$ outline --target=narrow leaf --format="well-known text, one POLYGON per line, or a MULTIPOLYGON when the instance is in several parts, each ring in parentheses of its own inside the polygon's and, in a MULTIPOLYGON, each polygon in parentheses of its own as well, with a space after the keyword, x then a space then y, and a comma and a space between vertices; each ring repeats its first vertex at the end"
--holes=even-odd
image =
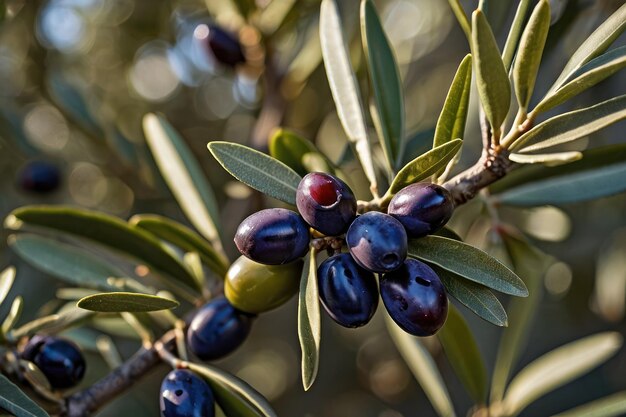
POLYGON ((285 164, 269 156, 245 146, 233 143, 216 141, 208 143, 208 149, 220 164, 235 178, 253 188, 261 192, 291 205, 295 205, 295 196, 301 177, 285 164))
POLYGON ((498 326, 507 326, 507 314, 499 300, 489 289, 482 285, 473 282, 435 265, 431 265, 442 281, 447 292, 474 313, 483 319, 498 326))
POLYGON ((14 282, 15 277, 16 273, 16 269, 13 267, 8 267, 0 273, 0 305, 3 303, 10 291, 14 282))
POLYGON ((214 249, 209 242, 204 239, 192 230, 181 224, 175 221, 163 216, 148 214, 134 215, 129 221, 129 224, 134 227, 139 228, 148 232, 158 238, 168 242, 188 252, 197 252, 200 256, 203 262, 220 277, 224 276, 228 268, 228 260, 221 254, 214 249))
POLYGON ((456 139, 437 147, 416 158, 399 171, 386 193, 385 198, 389 198, 406 186, 423 180, 443 169, 459 150, 462 144, 462 139, 456 139))
POLYGON ((366 56, 370 78, 374 95, 381 132, 382 147, 390 167, 397 167, 402 158, 404 129, 404 104, 402 83, 396 59, 377 12, 372 0, 362 0, 361 5, 361 31, 363 47, 366 56))
POLYGON ((517 9, 507 37, 503 52, 503 61, 506 71, 510 69, 516 52, 518 48, 518 43, 524 27, 524 23, 526 22, 526 16, 532 3, 531 0, 520 0, 519 4, 517 9))
POLYGON ((77 247, 65 244, 58 241, 30 234, 10 235, 8 240, 9 246, 21 257, 36 268, 65 282, 75 285, 104 290, 110 290, 114 288, 106 280, 111 277, 118 277, 123 275, 118 269, 113 267, 110 263, 106 263, 90 253, 77 247))
POLYGON ((512 299, 508 306, 510 325, 502 333, 498 347, 491 385, 491 402, 497 402, 502 399, 511 371, 516 364, 527 344, 529 331, 537 308, 543 297, 543 277, 551 259, 533 247, 524 239, 502 231, 501 236, 514 269, 524 280, 529 290, 529 297, 512 299))
POLYGON ((316 253, 312 249, 310 253, 306 258, 300 283, 298 314, 298 332, 302 354, 302 380, 305 391, 311 387, 317 375, 319 363, 319 354, 321 335, 321 322, 318 289, 317 278, 316 253))
POLYGON ((278 129, 269 140, 269 155, 282 162, 302 176, 306 175, 308 171, 302 163, 302 159, 305 154, 315 152, 319 152, 312 142, 303 138, 295 133, 285 129, 278 129))
POLYGON ((535 164, 539 163, 546 164, 555 164, 572 162, 580 159, 584 156, 581 152, 573 151, 561 152, 545 154, 527 154, 511 153, 508 157, 511 161, 522 164, 535 164))
POLYGON ((112 249, 134 257, 158 270, 169 274, 172 278, 176 279, 192 288, 196 288, 196 281, 186 267, 176 258, 174 254, 150 234, 142 230, 131 227, 125 222, 118 218, 93 211, 65 206, 27 206, 14 210, 5 221, 5 226, 14 230, 22 228, 24 222, 28 225, 50 228, 62 232, 93 240, 112 249))
POLYGON ((472 16, 472 53, 474 61, 478 91, 484 111, 496 137, 500 137, 501 126, 507 116, 510 104, 511 88, 507 72, 505 68, 494 36, 490 26, 484 14, 479 10, 475 10, 472 16))
POLYGON ((410 335, 399 328, 387 314, 385 314, 385 321, 389 333, 393 341, 401 355, 425 393, 437 413, 441 417, 455 417, 456 415, 448 391, 441 375, 431 355, 419 339, 410 335))
POLYGON ((476 404, 481 404, 485 403, 487 390, 487 374, 484 362, 477 344, 471 331, 462 315, 453 305, 449 305, 448 315, 445 325, 437 334, 447 357, 456 374, 467 390, 476 404))
POLYGON ((471 44, 471 27, 467 16, 461 4, 460 0, 448 0, 451 8, 460 26, 467 38, 471 44))
POLYGON ((528 297, 528 291, 524 283, 518 276, 499 261, 481 250, 465 243, 438 236, 433 235, 409 241, 409 256, 421 259, 439 266, 467 279, 504 293, 516 296, 528 297))
POLYGON ((565 81, 563 86, 551 93, 545 96, 532 112, 536 114, 547 111, 579 94, 607 78, 626 67, 626 46, 622 46, 597 57, 587 63, 576 71, 565 81))
POLYGON ((15 417, 49 417, 47 413, 42 409, 16 386, 3 375, 0 374, 0 408, 9 412, 15 415, 15 417))
POLYGON ((544 47, 550 25, 550 5, 548 0, 540 0, 535 7, 524 30, 523 34, 521 38, 517 55, 513 69, 513 75, 515 91, 520 108, 526 110, 530 101, 533 92, 538 70, 540 65, 544 47))
POLYGON ((626 412, 626 390, 603 398, 572 409, 554 416, 552 417, 606 417, 623 416, 626 412))
POLYGON ((603 128, 626 118, 626 94, 589 107, 562 114, 543 122, 530 130, 519 138, 509 148, 514 151, 525 152, 531 152, 551 147, 578 139, 591 134, 603 128))
POLYGON ((472 74, 472 57, 468 54, 460 63, 449 90, 441 113, 437 122, 433 143, 433 149, 457 138, 463 138, 468 111, 472 74))
POLYGON ((323 59, 329 84, 341 123, 350 141, 355 145, 356 151, 367 178, 368 178, 372 192, 377 192, 377 182, 371 150, 367 135, 364 112, 355 75, 351 66, 349 55, 346 44, 343 38, 343 28, 336 0, 322 0, 320 12, 320 41, 323 59))
POLYGON ((200 233, 211 242, 218 252, 223 250, 219 235, 219 214, 214 193, 195 157, 180 136, 164 117, 149 113, 143 117, 143 128, 147 142, 161 173, 178 203, 187 217, 200 233))
POLYGON ((172 309, 178 307, 179 303, 173 300, 153 295, 124 292, 110 292, 90 295, 81 299, 77 302, 77 307, 87 310, 97 312, 146 312, 172 309))
POLYGON ((217 402, 227 416, 248 417, 277 417, 277 415, 265 398, 244 381, 232 375, 210 365, 206 364, 201 365, 192 363, 188 363, 188 368, 192 371, 204 377, 211 387, 216 397, 217 402))
POLYGON ((503 405, 508 415, 515 415, 536 399, 590 371, 606 361, 618 351, 622 345, 623 339, 619 333, 613 332, 605 332, 584 338, 560 347, 540 357, 521 370, 511 382, 504 398, 503 405))
POLYGON ((626 4, 623 5, 599 26, 583 43, 572 56, 551 88, 550 92, 554 91, 562 86, 565 81, 579 68, 608 49, 608 48, 621 34, 626 28, 626 4))
POLYGON ((0 328, 0 334, 5 335, 15 326, 21 315, 23 307, 23 299, 21 296, 17 296, 13 301, 9 312, 7 316, 3 322, 0 328))
POLYGON ((52 315, 41 317, 25 324, 11 331, 11 334, 14 339, 18 339, 25 336, 30 336, 39 332, 47 334, 54 334, 66 329, 79 323, 92 316, 94 313, 77 308, 72 305, 72 308, 52 315))

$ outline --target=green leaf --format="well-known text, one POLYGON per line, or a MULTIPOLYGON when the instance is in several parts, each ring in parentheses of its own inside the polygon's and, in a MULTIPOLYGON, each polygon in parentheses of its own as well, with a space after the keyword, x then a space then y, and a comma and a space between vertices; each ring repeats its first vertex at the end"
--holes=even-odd
POLYGON ((216 141, 208 143, 208 149, 219 163, 235 178, 260 192, 294 206, 297 188, 301 178, 298 174, 286 165, 276 159, 248 147, 234 143, 216 141))
POLYGON ((465 34, 469 42, 471 43, 471 29, 469 21, 461 4, 460 0, 448 0, 451 8, 461 28, 465 34))
POLYGON ((517 9, 507 37, 502 56, 504 65, 507 71, 510 69, 515 55, 520 37, 524 28, 524 24, 526 20, 526 16, 532 3, 530 0, 520 0, 519 4, 517 9))
POLYGON ((248 417, 277 417, 277 415, 265 398, 245 382, 235 376, 207 364, 201 365, 193 363, 189 363, 188 368, 192 371, 197 373, 206 379, 214 392, 217 402, 227 416, 248 417))
POLYGON ((435 265, 431 265, 443 283, 447 292, 474 313, 483 319, 498 326, 507 326, 507 314, 497 297, 486 287, 468 280, 460 276, 435 265))
POLYGON ((49 415, 15 385, 4 376, 0 374, 0 408, 5 410, 15 415, 15 417, 49 417, 49 415))
POLYGON ((506 411, 507 415, 515 415, 535 400, 555 389, 585 374, 606 361, 616 353, 622 345, 623 338, 618 332, 605 332, 584 338, 560 347, 536 359, 519 372, 511 382, 503 400, 503 406, 506 411))
POLYGON ((502 333, 498 347, 491 385, 491 402, 497 402, 502 399, 511 371, 516 364, 521 353, 526 347, 529 331, 534 318, 537 308, 543 297, 543 277, 547 268, 552 261, 550 258, 533 247, 522 237, 517 237, 510 233, 502 231, 501 235, 515 271, 524 279, 529 291, 529 297, 512 299, 508 306, 510 325, 502 333))
POLYGON ((354 144, 358 156, 366 176, 369 180, 372 193, 377 191, 377 182, 371 150, 367 135, 364 113, 356 78, 351 66, 349 54, 343 36, 343 28, 336 0, 322 0, 320 11, 320 41, 323 59, 329 84, 339 118, 350 142, 354 144))
POLYGON ((11 331, 11 336, 16 340, 25 336, 30 336, 39 332, 47 334, 54 334, 66 329, 83 321, 92 316, 94 313, 84 310, 82 310, 73 306, 73 307, 58 313, 47 316, 41 317, 25 324, 11 331))
POLYGON ((622 391, 617 393, 572 409, 554 416, 552 417, 606 417, 623 416, 626 412, 626 391, 622 391))
POLYGON ((3 303, 10 291, 14 282, 15 277, 16 273, 16 269, 12 266, 4 269, 0 274, 0 305, 3 303))
POLYGON ((410 239, 408 255, 437 265, 469 280, 507 294, 524 297, 528 296, 528 291, 524 283, 518 276, 499 261, 481 250, 465 243, 443 237, 431 235, 418 239, 410 239))
POLYGON ((537 165, 532 166, 528 165, 512 171, 503 178, 490 186, 489 190, 491 194, 495 195, 522 185, 541 180, 569 175, 586 170, 592 170, 605 167, 614 164, 618 164, 626 161, 626 144, 617 144, 586 150, 582 152, 583 156, 581 160, 568 164, 553 167, 549 167, 537 165))
POLYGON ((403 88, 397 62, 372 0, 362 0, 360 13, 361 19, 361 31, 363 47, 366 56, 371 83, 379 120, 381 142, 384 153, 391 167, 398 167, 402 158, 403 148, 404 122, 405 117, 404 112, 403 88))
POLYGON ((502 124, 507 116, 510 104, 511 88, 507 72, 505 68, 494 36, 490 26, 484 14, 479 10, 475 10, 472 16, 472 53, 475 66, 477 87, 485 114, 490 123, 494 136, 500 137, 502 124))
POLYGON ((444 349, 447 358, 459 379, 463 384, 476 404, 484 404, 486 399, 487 387, 487 374, 483 359, 472 332, 460 312, 450 303, 446 321, 444 326, 440 330, 437 335, 444 349))
POLYGON ((402 163, 403 166, 407 164, 417 157, 431 150, 434 139, 434 128, 427 129, 418 131, 410 135, 406 141, 406 145, 402 163))
POLYGON ((540 65, 544 47, 550 25, 550 5, 548 0, 540 0, 534 9, 525 28, 521 38, 516 59, 513 68, 513 76, 515 91, 520 108, 526 110, 530 101, 533 92, 538 70, 540 65))
POLYGON ((448 163, 456 154, 459 150, 462 144, 462 139, 456 139, 435 148, 416 158, 399 171, 393 180, 384 198, 390 198, 396 193, 408 185, 418 182, 429 177, 445 167, 448 163))
POLYGON ((317 375, 319 363, 319 353, 321 337, 321 322, 317 280, 317 276, 316 253, 312 248, 311 252, 306 256, 300 283, 298 314, 298 332, 300 344, 302 352, 302 378, 303 386, 306 392, 311 387, 317 375))
POLYGON ((603 128, 626 118, 626 95, 622 95, 590 107, 562 114, 543 122, 533 128, 513 142, 509 149, 513 151, 524 152, 530 152, 544 149, 572 141, 591 134, 603 128))
POLYGON ((472 57, 468 54, 461 62, 454 77, 436 126, 433 143, 433 149, 457 138, 463 138, 468 111, 472 75, 472 57))
POLYGON ((536 114, 547 111, 586 90, 626 67, 626 46, 622 46, 597 57, 587 63, 577 70, 565 81, 563 86, 545 96, 532 112, 536 114))
POLYGON ((442 228, 433 233, 433 234, 451 239, 457 240, 459 241, 463 241, 463 240, 455 231, 450 228, 446 226, 443 226, 442 228))
POLYGON ((78 307, 89 311, 114 313, 125 312, 147 312, 174 309, 179 306, 178 302, 173 300, 153 295, 125 292, 110 292, 90 295, 81 299, 76 303, 78 307))
POLYGON ((123 276, 122 272, 88 252, 77 247, 59 242, 59 241, 30 234, 9 235, 8 242, 13 251, 36 268, 61 280, 71 284, 111 291, 114 287, 107 282, 107 278, 123 276))
POLYGON ((586 169, 585 164, 585 157, 583 159, 568 165, 577 164, 572 171, 559 171, 564 175, 555 175, 515 187, 494 196, 494 200, 502 204, 507 204, 517 206, 528 206, 555 205, 580 202, 610 196, 626 190, 626 183, 623 179, 626 172, 626 163, 607 164, 603 167, 586 169))
POLYGON ((302 163, 303 156, 308 153, 317 153, 319 152, 312 142, 303 138, 295 133, 285 129, 278 129, 269 141, 269 154, 274 158, 282 162, 302 176, 306 175, 308 171, 302 163))
POLYGON ((431 355, 419 339, 405 332, 395 324, 388 314, 385 314, 385 322, 389 333, 398 350, 439 416, 444 417, 455 417, 456 415, 448 391, 441 375, 431 355))
POLYGON ((197 252, 205 264, 214 272, 221 277, 225 276, 228 266, 228 260, 221 254, 214 249, 209 242, 205 240, 192 230, 185 226, 175 221, 163 216, 148 214, 134 215, 129 221, 129 225, 144 230, 157 238, 168 242, 188 252, 197 252))
POLYGON ((21 315, 23 308, 23 299, 21 296, 17 296, 13 301, 9 312, 7 316, 3 322, 0 328, 0 334, 5 335, 15 326, 21 315))
POLYGON ((626 4, 621 7, 607 19, 589 36, 572 56, 551 88, 550 93, 561 87, 568 78, 577 70, 582 66, 608 49, 608 48, 621 34, 626 28, 626 4))
POLYGON ((186 216, 201 234, 208 239, 217 251, 223 251, 219 235, 219 214, 215 197, 212 189, 196 159, 182 138, 164 117, 150 113, 143 117, 143 127, 146 140, 163 177, 186 216))
POLYGON ((49 228, 62 232, 93 240, 112 249, 134 257, 157 270, 167 273, 173 278, 192 288, 196 288, 196 281, 186 267, 176 258, 174 254, 150 234, 130 226, 125 222, 118 218, 93 211, 65 206, 26 206, 13 211, 5 221, 5 226, 15 230, 22 228, 24 224, 49 228))
POLYGON ((522 164, 551 164, 555 165, 559 164, 572 162, 580 159, 584 156, 581 152, 575 151, 571 151, 567 152, 560 152, 545 154, 526 154, 512 153, 507 156, 511 161, 522 164))

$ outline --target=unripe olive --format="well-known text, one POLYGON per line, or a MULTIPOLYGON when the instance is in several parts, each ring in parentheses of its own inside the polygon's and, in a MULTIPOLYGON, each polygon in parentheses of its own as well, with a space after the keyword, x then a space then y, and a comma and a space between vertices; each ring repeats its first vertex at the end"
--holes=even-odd
POLYGON ((298 290, 300 277, 304 261, 298 260, 284 265, 266 265, 255 262, 242 255, 232 264, 227 273, 225 281, 225 296, 232 305, 239 310, 249 313, 257 314, 274 309, 288 301, 298 290))

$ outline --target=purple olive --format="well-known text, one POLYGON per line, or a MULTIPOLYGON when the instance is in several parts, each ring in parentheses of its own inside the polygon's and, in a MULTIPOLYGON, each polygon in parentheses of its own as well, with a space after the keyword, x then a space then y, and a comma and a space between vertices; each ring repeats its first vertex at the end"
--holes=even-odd
POLYGON ((357 205, 355 196, 349 186, 339 179, 329 174, 316 172, 307 174, 300 182, 297 191, 296 200, 297 208, 301 215, 308 224, 325 235, 334 236, 340 235, 346 231, 356 215, 357 205))
POLYGON ((435 334, 443 325, 447 317, 448 301, 444 287, 436 273, 427 265, 422 262, 412 259, 407 259, 402 267, 394 271, 382 275, 380 282, 380 292, 385 306, 391 318, 405 331, 416 336, 427 336, 435 334))
POLYGON ((318 277, 319 297, 325 309, 335 322, 345 327, 352 328, 360 327, 368 323, 375 313, 378 302, 378 290, 376 280, 372 273, 362 268, 355 262, 350 254, 342 253, 326 259, 318 268, 318 277))
POLYGON ((29 162, 23 166, 18 174, 18 182, 20 187, 27 191, 37 193, 48 193, 56 190, 59 186, 61 182, 61 175, 59 169, 56 165, 43 161, 35 160, 29 162))
POLYGON ((83 378, 86 368, 85 360, 78 346, 72 342, 58 337, 34 335, 28 342, 21 354, 22 358, 34 363, 42 372, 46 377, 52 387, 56 389, 64 389, 76 386, 83 378))
POLYGON ((438 185, 429 183, 416 183, 408 186, 399 191, 393 198, 388 207, 388 213, 400 221, 404 226, 410 238, 419 238, 435 232, 444 226, 452 216, 455 206, 451 195, 448 190, 438 185))
POLYGON ((162 417, 213 417, 215 414, 215 400, 212 390, 206 382, 189 370, 177 369, 168 373, 162 382, 160 392, 160 409, 162 417))
POLYGON ((194 35, 197 40, 203 43, 209 52, 217 61, 226 66, 235 67, 236 65, 245 63, 246 59, 241 45, 236 35, 227 31, 215 24, 201 24, 194 30, 194 35))
POLYGON ((246 218, 238 227, 234 240, 239 251, 245 256, 259 263, 271 265, 276 265, 288 263, 304 256, 308 252, 309 238, 309 228, 303 219, 296 213, 290 210, 279 208, 272 208, 259 211, 246 218))
POLYGON ((407 255, 407 235, 405 229, 399 221, 389 215, 378 212, 367 212, 354 220, 350 226, 346 235, 346 243, 353 258, 360 266, 370 271, 378 273, 393 271, 402 265, 407 255))

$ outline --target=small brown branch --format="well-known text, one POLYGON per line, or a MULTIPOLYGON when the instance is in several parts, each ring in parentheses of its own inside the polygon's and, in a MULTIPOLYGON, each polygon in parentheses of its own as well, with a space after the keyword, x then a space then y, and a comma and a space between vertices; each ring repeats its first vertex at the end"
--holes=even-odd
POLYGON ((457 206, 461 205, 473 198, 478 194, 480 190, 488 186, 506 175, 514 165, 508 158, 508 151, 501 149, 483 149, 483 152, 479 160, 474 165, 445 183, 444 186, 452 194, 454 201, 457 206))
MULTIPOLYGON (((63 416, 72 417, 85 417, 89 416, 111 400, 122 393, 147 374, 154 369, 157 364, 162 361, 157 351, 154 346, 149 348, 142 348, 123 364, 93 385, 68 397, 65 402, 66 406, 63 416)), ((158 343, 170 351, 175 350, 175 330, 170 330, 161 337, 158 343)))

